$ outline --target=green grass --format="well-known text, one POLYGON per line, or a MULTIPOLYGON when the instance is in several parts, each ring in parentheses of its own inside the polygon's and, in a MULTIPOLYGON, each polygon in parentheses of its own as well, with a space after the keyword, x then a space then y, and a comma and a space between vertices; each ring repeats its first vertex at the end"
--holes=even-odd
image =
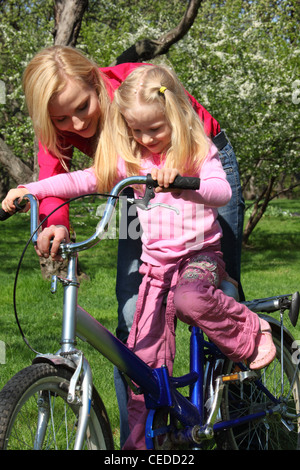
POLYGON ((243 249, 242 262, 242 281, 245 292, 247 298, 275 295, 279 293, 287 293, 299 290, 300 286, 300 201, 278 200, 273 202, 253 233, 249 241, 249 246, 243 249))
MULTIPOLYGON (((300 201, 279 200, 274 202, 250 238, 250 246, 243 250, 242 273, 242 282, 247 299, 295 292, 300 288, 300 218, 288 213, 300 213, 300 201)), ((35 355, 24 343, 19 333, 14 316, 12 299, 15 274, 18 262, 29 235, 29 214, 20 214, 0 224, 0 277, 1 293, 0 340, 5 343, 6 357, 5 364, 0 364, 0 388, 19 370, 30 364, 35 355)), ((50 281, 46 281, 41 278, 38 259, 31 245, 25 255, 19 276, 17 294, 17 305, 20 322, 29 343, 41 353, 55 352, 59 349, 62 302, 62 288, 58 284, 58 292, 54 295, 50 293, 50 281)), ((114 333, 117 323, 117 304, 115 296, 115 285, 117 250, 117 239, 103 240, 93 249, 81 253, 79 260, 81 268, 91 279, 82 281, 79 291, 79 304, 100 321, 106 327, 114 333)), ((113 366, 88 345, 79 340, 78 347, 83 349, 92 367, 95 384, 106 406, 111 422, 117 448, 119 437, 118 409, 114 390, 113 375, 113 366)), ((78 240, 82 240, 91 234, 98 221, 91 211, 91 205, 86 203, 79 209, 78 202, 74 207, 72 219, 78 240)), ((177 328, 177 353, 174 371, 175 375, 186 373, 188 361, 188 327, 180 322, 177 328)), ((296 339, 300 339, 299 327, 291 328, 296 339)))

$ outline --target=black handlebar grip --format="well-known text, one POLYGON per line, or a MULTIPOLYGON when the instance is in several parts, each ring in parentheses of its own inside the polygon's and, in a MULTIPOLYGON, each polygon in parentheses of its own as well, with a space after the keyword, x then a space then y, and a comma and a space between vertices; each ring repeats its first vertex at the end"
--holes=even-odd
POLYGON ((189 177, 177 175, 174 181, 169 187, 172 188, 187 189, 194 190, 198 190, 200 187, 200 179, 196 177, 189 177))
MULTIPOLYGON (((190 177, 177 175, 173 183, 169 185, 170 190, 171 189, 183 189, 198 190, 200 186, 200 179, 196 177, 190 177)), ((158 185, 157 181, 152 179, 150 174, 147 175, 147 176, 150 182, 151 181, 152 182, 154 187, 157 187, 158 185)))
POLYGON ((12 214, 10 214, 6 212, 1 208, 0 211, 0 221, 3 221, 9 218, 12 214))
POLYGON ((1 207, 0 212, 0 221, 3 221, 14 215, 14 213, 19 212, 21 210, 25 207, 28 201, 24 200, 21 200, 19 203, 19 199, 15 199, 14 202, 15 208, 16 208, 15 212, 12 214, 10 214, 2 209, 1 207))

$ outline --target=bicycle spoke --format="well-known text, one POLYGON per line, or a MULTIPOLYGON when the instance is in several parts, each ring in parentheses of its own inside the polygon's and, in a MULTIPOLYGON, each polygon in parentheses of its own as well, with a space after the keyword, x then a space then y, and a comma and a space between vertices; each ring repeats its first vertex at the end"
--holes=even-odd
MULTIPOLYGON (((5 413, 6 421, 2 421, 0 445, 6 449, 31 449, 66 450, 74 448, 80 405, 68 403, 67 398, 69 381, 72 375, 68 369, 57 369, 47 364, 38 364, 29 367, 17 374, 1 393, 5 396, 5 400, 0 400, 0 415, 4 416, 3 408, 9 406, 9 414, 5 413), (11 399, 11 404, 7 401, 11 399)), ((113 440, 105 408, 97 392, 93 400, 87 434, 83 447, 93 449, 113 449, 113 440)))
MULTIPOLYGON (((254 382, 233 383, 228 386, 222 405, 223 420, 237 420, 253 414, 265 412, 265 416, 253 421, 239 425, 220 433, 219 441, 222 448, 271 450, 278 449, 294 449, 298 447, 298 432, 300 419, 299 412, 300 387, 299 370, 292 362, 289 346, 285 345, 283 355, 280 350, 281 344, 279 338, 273 337, 278 353, 276 358, 269 366, 258 372, 261 384, 268 390, 269 396, 254 382), (282 378, 281 358, 284 357, 283 368, 284 373, 282 378), (271 400, 272 395, 277 401, 271 400)), ((229 373, 233 364, 228 363, 225 373, 229 373)))

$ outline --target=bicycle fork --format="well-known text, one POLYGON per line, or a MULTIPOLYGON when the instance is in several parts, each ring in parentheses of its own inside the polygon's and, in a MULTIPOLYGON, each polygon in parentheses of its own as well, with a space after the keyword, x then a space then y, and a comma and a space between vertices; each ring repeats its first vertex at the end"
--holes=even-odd
MULTIPOLYGON (((75 438, 74 450, 81 450, 83 447, 87 427, 90 414, 90 410, 92 397, 92 376, 90 367, 87 360, 81 354, 77 356, 75 354, 70 358, 73 363, 77 362, 77 366, 71 379, 67 397, 67 401, 70 406, 79 406, 79 416, 77 430, 75 438), (81 375, 80 396, 77 394, 78 380, 81 375)), ((34 443, 34 450, 42 450, 48 426, 51 426, 54 442, 55 440, 55 431, 52 416, 53 411, 51 402, 54 398, 50 392, 43 392, 39 397, 37 401, 38 411, 38 417, 37 428, 34 443)))
POLYGON ((77 378, 77 369, 79 371, 82 370, 81 394, 80 403, 79 419, 74 448, 74 450, 80 450, 83 446, 90 413, 92 397, 92 375, 90 367, 88 362, 85 357, 81 356, 78 366, 71 380, 70 385, 68 398, 68 402, 72 404, 74 399, 75 402, 79 399, 75 396, 76 385, 79 375, 79 373, 77 378), (71 394, 71 387, 75 387, 72 391, 75 394, 71 394))
MULTIPOLYGON (((67 278, 53 276, 51 288, 52 293, 56 292, 57 280, 63 285, 64 292, 62 333, 61 340, 61 349, 56 356, 49 356, 50 361, 61 364, 59 357, 68 365, 75 369, 71 378, 67 395, 67 403, 71 406, 79 407, 79 415, 74 447, 74 450, 79 450, 83 447, 90 414, 93 387, 91 367, 82 352, 76 350, 76 318, 78 291, 79 283, 77 279, 77 253, 69 255, 67 278), (80 390, 79 387, 79 379, 80 381, 80 390)), ((42 447, 49 420, 51 425, 51 408, 50 397, 41 396, 38 401, 39 415, 36 435, 35 440, 35 448, 38 449, 42 447)))

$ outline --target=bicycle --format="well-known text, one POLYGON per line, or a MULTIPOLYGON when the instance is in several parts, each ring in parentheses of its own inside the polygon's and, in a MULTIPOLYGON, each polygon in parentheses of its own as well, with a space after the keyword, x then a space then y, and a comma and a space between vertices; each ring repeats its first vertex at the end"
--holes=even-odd
MULTIPOLYGON (((284 324, 284 317, 287 311, 293 327, 297 323, 299 311, 299 293, 245 301, 247 307, 258 313, 271 324, 277 355, 275 360, 265 369, 258 371, 249 370, 246 363, 234 363, 226 358, 198 327, 190 327, 190 371, 181 377, 170 377, 167 368, 152 369, 142 361, 109 331, 77 304, 79 282, 76 273, 78 253, 96 245, 107 231, 120 194, 125 187, 140 184, 146 185, 144 198, 129 201, 147 210, 151 209, 150 201, 154 196, 155 182, 147 175, 127 178, 115 185, 108 198, 104 214, 93 235, 83 242, 61 244, 61 253, 68 261, 67 278, 54 277, 52 287, 55 291, 58 280, 64 289, 63 314, 60 349, 56 354, 37 354, 31 365, 17 373, 4 387, 0 393, 0 449, 114 449, 114 444, 109 419, 104 404, 93 384, 91 368, 83 353, 76 348, 76 337, 87 342, 120 370, 136 393, 144 393, 146 406, 149 410, 145 432, 147 448, 157 450, 188 449, 201 449, 210 441, 221 449, 299 449, 300 400, 300 377, 294 338, 284 324), (280 312, 280 321, 268 315, 276 311, 280 312), (179 392, 179 388, 188 388, 188 395, 179 392)), ((38 221, 38 203, 32 195, 26 195, 24 199, 31 204, 31 240, 36 244, 38 221)), ((175 183, 175 187, 196 189, 199 184, 195 179, 182 178, 175 183)), ((221 287, 227 295, 237 297, 237 293, 232 284, 224 282, 221 287)))

